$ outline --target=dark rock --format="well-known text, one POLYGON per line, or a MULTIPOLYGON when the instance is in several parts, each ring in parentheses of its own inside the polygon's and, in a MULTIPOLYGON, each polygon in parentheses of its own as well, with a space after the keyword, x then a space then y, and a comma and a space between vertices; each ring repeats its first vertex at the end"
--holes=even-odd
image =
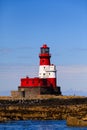
POLYGON ((87 116, 87 99, 86 97, 82 98, 69 98, 65 99, 64 97, 60 98, 56 98, 38 99, 10 99, 0 99, 0 122, 2 122, 12 120, 23 120, 34 119, 41 120, 54 119, 58 120, 67 119, 67 124, 72 126, 76 125, 77 126, 86 126, 87 120, 86 122, 87 116), (74 123, 77 122, 77 124, 74 123))

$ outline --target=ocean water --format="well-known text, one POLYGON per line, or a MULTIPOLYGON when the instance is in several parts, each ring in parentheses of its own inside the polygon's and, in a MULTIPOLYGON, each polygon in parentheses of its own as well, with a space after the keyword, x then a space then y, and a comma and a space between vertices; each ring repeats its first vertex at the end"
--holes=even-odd
POLYGON ((47 120, 43 121, 35 120, 37 121, 33 120, 30 120, 26 121, 12 121, 4 123, 0 123, 0 130, 87 130, 87 127, 69 127, 66 125, 66 121, 64 120, 47 120))

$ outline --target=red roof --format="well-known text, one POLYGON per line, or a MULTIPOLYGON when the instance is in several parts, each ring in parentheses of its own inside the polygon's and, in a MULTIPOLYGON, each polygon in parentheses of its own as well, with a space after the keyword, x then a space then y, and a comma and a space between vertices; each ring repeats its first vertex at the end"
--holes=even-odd
POLYGON ((49 47, 45 44, 43 44, 42 48, 47 48, 49 47))

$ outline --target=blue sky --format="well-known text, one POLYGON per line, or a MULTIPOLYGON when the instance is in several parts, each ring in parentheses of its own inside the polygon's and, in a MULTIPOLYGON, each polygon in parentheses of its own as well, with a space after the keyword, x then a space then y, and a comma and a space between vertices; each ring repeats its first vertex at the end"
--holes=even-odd
POLYGON ((46 43, 50 48, 52 56, 51 60, 57 67, 58 81, 58 85, 60 85, 63 93, 68 95, 72 94, 81 95, 86 95, 87 97, 87 0, 0 0, 0 94, 3 95, 3 94, 7 94, 8 91, 13 90, 17 90, 17 87, 20 83, 20 78, 25 76, 28 75, 31 77, 36 76, 38 76, 39 59, 38 56, 40 50, 39 50, 43 43, 46 43))

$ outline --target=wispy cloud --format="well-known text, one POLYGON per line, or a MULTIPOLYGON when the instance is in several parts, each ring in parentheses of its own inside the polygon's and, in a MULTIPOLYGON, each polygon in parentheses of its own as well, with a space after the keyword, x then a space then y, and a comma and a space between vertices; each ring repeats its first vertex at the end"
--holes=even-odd
POLYGON ((34 49, 32 47, 28 46, 23 46, 19 47, 15 47, 13 48, 7 47, 0 47, 0 54, 5 54, 18 50, 29 50, 34 49))
POLYGON ((34 66, 24 65, 0 65, 0 78, 1 78, 5 79, 3 78, 9 79, 7 78, 12 79, 13 79, 19 76, 19 77, 29 75, 32 77, 34 76, 38 76, 36 75, 38 70, 38 66, 34 66))
POLYGON ((22 47, 17 47, 14 49, 21 50, 25 50, 36 49, 31 46, 20 46, 22 47))
POLYGON ((68 95, 73 93, 74 91, 74 94, 78 95, 81 94, 79 95, 84 95, 84 93, 78 93, 78 91, 84 92, 84 90, 87 94, 87 65, 74 65, 72 66, 57 66, 57 71, 58 69, 57 75, 58 79, 58 83, 61 87, 63 94, 67 92, 68 95), (67 91, 70 90, 71 90, 71 92, 67 91))
POLYGON ((82 48, 84 47, 80 48, 82 47, 77 47, 70 49, 70 51, 74 51, 77 52, 75 51, 80 52, 82 51, 83 52, 87 51, 87 48, 82 48))
POLYGON ((57 66, 58 71, 61 73, 76 73, 74 74, 79 73, 87 73, 87 65, 73 65, 71 66, 57 66))
MULTIPOLYGON (((62 89, 63 94, 66 94, 66 90, 67 91, 67 95, 72 94, 74 93, 70 93, 68 90, 73 90, 71 91, 78 95, 77 91, 83 91, 87 92, 87 66, 85 65, 81 66, 77 65, 79 66, 72 65, 74 66, 57 66, 57 75, 58 85, 61 86, 61 91, 62 89)), ((39 66, 20 65, 0 65, 0 86, 2 86, 2 89, 1 87, 0 92, 1 90, 3 91, 7 91, 8 89, 11 90, 17 90, 17 86, 20 85, 20 79, 27 76, 28 75, 30 77, 38 77, 39 66)), ((82 92, 81 95, 83 95, 82 92)))
POLYGON ((33 49, 35 49, 35 48, 28 46, 21 46, 19 47, 13 47, 15 48, 11 47, 0 47, 0 56, 3 60, 0 61, 2 64, 2 62, 6 63, 4 62, 9 61, 9 65, 10 64, 12 63, 10 62, 16 62, 14 63, 21 62, 20 60, 24 59, 22 60, 30 59, 32 55, 30 54, 33 53, 33 49), (29 53, 30 52, 32 53, 29 53), (13 60, 14 58, 14 61, 13 60))
POLYGON ((12 52, 12 48, 0 48, 0 55, 2 55, 7 54, 12 52))
POLYGON ((32 57, 30 56, 19 56, 16 58, 20 59, 24 59, 22 60, 26 59, 30 59, 32 57))
POLYGON ((87 51, 87 48, 75 48, 76 51, 87 51))

